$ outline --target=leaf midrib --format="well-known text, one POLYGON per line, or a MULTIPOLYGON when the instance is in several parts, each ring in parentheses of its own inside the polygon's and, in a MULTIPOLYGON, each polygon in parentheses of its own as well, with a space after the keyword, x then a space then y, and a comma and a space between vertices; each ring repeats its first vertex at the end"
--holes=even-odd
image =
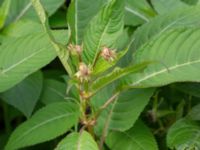
POLYGON ((154 72, 138 80, 133 83, 132 82, 132 86, 136 86, 140 84, 142 82, 149 79, 161 74, 168 72, 170 73, 170 71, 172 71, 176 69, 178 69, 182 67, 188 66, 194 64, 200 63, 200 58, 199 60, 189 61, 185 63, 179 64, 177 64, 173 66, 171 66, 167 68, 154 72))
POLYGON ((134 10, 131 8, 127 6, 126 5, 125 10, 126 10, 131 13, 137 16, 143 20, 147 22, 149 22, 149 19, 145 16, 141 14, 135 10, 134 10))
MULTIPOLYGON (((164 28, 162 30, 158 29, 158 33, 157 33, 145 41, 143 41, 145 42, 138 47, 141 47, 147 43, 152 39, 159 36, 160 35, 162 35, 160 34, 171 28, 175 25, 180 22, 186 18, 190 16, 193 16, 191 15, 187 15, 185 16, 180 16, 182 17, 175 19, 177 20, 172 20, 172 22, 168 24, 164 25, 164 28)), ((137 30, 135 36, 133 37, 136 37, 139 32, 140 34, 141 30, 143 33, 143 25, 141 28, 140 26, 138 32, 137 30)), ((140 35, 138 39, 141 39, 140 35)), ((148 25, 149 24, 145 24, 144 26, 148 25)), ((153 23, 149 23, 150 25, 153 23)), ((167 15, 162 16, 164 17, 167 15)), ((153 19, 156 20, 156 19, 157 18, 153 19)))
POLYGON ((76 45, 78 45, 79 40, 78 29, 78 0, 75 0, 75 29, 76 39, 75 43, 76 41, 76 45))
POLYGON ((16 138, 15 143, 18 143, 16 141, 20 141, 22 139, 28 134, 34 130, 48 123, 52 122, 56 120, 58 120, 62 118, 64 118, 71 115, 74 115, 74 113, 67 113, 69 114, 65 114, 63 115, 57 116, 48 120, 46 120, 43 122, 39 124, 38 124, 35 126, 31 128, 23 134, 21 135, 23 136, 21 136, 17 138, 16 138))
POLYGON ((19 20, 30 8, 32 6, 30 1, 22 10, 19 14, 14 21, 15 22, 19 20))
POLYGON ((12 65, 7 68, 2 70, 1 73, 1 74, 5 74, 6 73, 12 69, 18 66, 19 65, 20 65, 29 60, 36 55, 41 52, 44 51, 50 47, 49 45, 47 48, 42 48, 28 56, 19 61, 14 63, 14 65, 12 65))
POLYGON ((81 150, 81 140, 83 133, 83 132, 78 133, 80 134, 77 141, 77 150, 81 150))
POLYGON ((141 144, 135 139, 125 132, 120 132, 129 138, 132 142, 137 144, 141 149, 142 147, 142 150, 146 150, 145 149, 142 145, 143 144, 141 144))
MULTIPOLYGON (((195 126, 188 125, 187 126, 181 127, 178 129, 182 131, 180 132, 179 132, 176 134, 175 135, 172 139, 171 141, 173 141, 170 143, 176 143, 174 142, 176 138, 180 135, 184 133, 190 132, 192 131, 187 131, 193 127, 195 126)), ((192 141, 195 141, 196 138, 198 138, 199 135, 200 137, 200 133, 199 129, 196 128, 192 130, 195 131, 193 132, 197 134, 194 134, 198 137, 196 137, 192 138, 192 141)))
POLYGON ((114 104, 112 106, 111 110, 110 110, 107 118, 106 119, 102 134, 102 136, 106 136, 108 132, 111 120, 114 109, 116 104, 118 100, 117 98, 114 102, 114 104))
POLYGON ((95 51, 96 53, 93 61, 93 65, 91 66, 95 65, 95 62, 98 55, 98 52, 102 42, 102 40, 107 30, 111 20, 111 15, 108 21, 105 25, 105 27, 100 37, 97 47, 95 51))
POLYGON ((65 95, 55 88, 50 86, 46 87, 51 91, 58 95, 59 96, 63 98, 65 98, 65 95))

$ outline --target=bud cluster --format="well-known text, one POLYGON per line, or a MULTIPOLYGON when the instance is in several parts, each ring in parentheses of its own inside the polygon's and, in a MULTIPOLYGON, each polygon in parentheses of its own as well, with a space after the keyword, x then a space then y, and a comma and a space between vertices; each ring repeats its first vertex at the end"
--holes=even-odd
MULTIPOLYGON (((79 63, 80 61, 77 73, 75 75, 81 82, 88 81, 90 80, 91 72, 91 67, 87 65, 83 62, 81 62, 82 58, 81 60, 80 58, 79 63)), ((105 60, 110 62, 115 60, 113 59, 116 59, 116 54, 115 50, 111 49, 107 47, 103 47, 100 53, 100 56, 105 59, 105 60)), ((81 46, 77 45, 75 45, 69 44, 68 48, 71 52, 73 54, 78 54, 80 57, 82 52, 83 51, 81 46)))
POLYGON ((72 54, 76 54, 81 55, 81 54, 83 50, 82 51, 82 46, 78 45, 69 44, 68 48, 72 54))
POLYGON ((109 49, 111 48, 103 47, 103 48, 101 52, 101 56, 107 61, 114 61, 115 57, 116 59, 116 54, 115 50, 109 49))
POLYGON ((86 81, 88 81, 90 79, 91 71, 90 67, 85 64, 81 62, 79 65, 79 69, 77 73, 75 75, 81 82, 86 81))

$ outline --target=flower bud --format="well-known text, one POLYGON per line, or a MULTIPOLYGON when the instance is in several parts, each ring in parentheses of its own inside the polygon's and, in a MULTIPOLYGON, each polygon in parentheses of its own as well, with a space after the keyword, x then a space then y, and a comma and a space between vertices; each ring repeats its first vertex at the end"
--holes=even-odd
POLYGON ((80 45, 76 45, 70 44, 69 43, 68 48, 72 53, 72 54, 76 54, 81 55, 82 51, 82 47, 80 45))
POLYGON ((83 97, 81 98, 86 100, 91 96, 91 92, 89 92, 81 91, 80 96, 83 97))
POLYGON ((102 51, 101 52, 101 56, 107 61, 113 61, 116 57, 116 52, 115 51, 110 49, 106 47, 103 47, 102 51))
POLYGON ((81 82, 86 81, 88 81, 90 77, 91 71, 89 67, 85 64, 84 63, 80 63, 79 66, 79 70, 75 75, 81 82))

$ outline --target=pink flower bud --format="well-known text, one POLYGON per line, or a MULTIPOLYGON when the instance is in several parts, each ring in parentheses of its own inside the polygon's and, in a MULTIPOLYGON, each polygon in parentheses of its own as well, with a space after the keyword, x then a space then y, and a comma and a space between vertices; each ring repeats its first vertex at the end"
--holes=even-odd
POLYGON ((102 51, 101 52, 101 56, 107 61, 113 61, 116 57, 116 52, 115 51, 110 49, 106 47, 103 47, 102 51))
POLYGON ((75 49, 78 54, 81 54, 82 52, 82 47, 79 45, 75 45, 75 49))
POLYGON ((72 53, 73 54, 79 54, 79 56, 82 52, 82 47, 80 45, 76 45, 70 44, 69 43, 68 48, 72 53))
POLYGON ((89 67, 85 64, 84 63, 80 63, 79 66, 79 70, 75 75, 81 82, 86 81, 88 81, 90 77, 91 71, 89 67))

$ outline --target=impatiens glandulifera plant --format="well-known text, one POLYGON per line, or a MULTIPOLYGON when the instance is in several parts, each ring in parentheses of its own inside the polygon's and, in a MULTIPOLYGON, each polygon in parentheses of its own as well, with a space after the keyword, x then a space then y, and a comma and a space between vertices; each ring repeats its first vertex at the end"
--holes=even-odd
MULTIPOLYGON (((162 150, 172 149, 183 150, 200 149, 200 133, 198 103, 193 101, 200 97, 199 93, 193 90, 199 87, 198 83, 182 84, 175 82, 200 82, 200 27, 200 6, 197 1, 192 3, 186 0, 153 0, 149 1, 141 0, 71 0, 67 13, 67 24, 62 24, 65 28, 57 31, 56 16, 50 16, 65 2, 53 0, 32 0, 24 2, 18 2, 19 6, 25 6, 21 12, 16 11, 11 4, 11 0, 4 0, 0 9, 0 25, 2 29, 0 37, 0 68, 0 98, 20 111, 14 115, 8 116, 8 105, 2 103, 5 116, 6 138, 10 136, 4 150, 12 150, 34 146, 39 149, 74 150, 162 150), (11 128, 10 120, 21 113, 28 119, 21 124, 10 134, 11 128), (62 66, 58 69, 65 71, 51 72, 42 68, 57 57, 62 66), (53 147, 49 143, 53 140, 53 147), (9 18, 9 9, 12 14, 9 18)), ((20 124, 24 118, 20 118, 20 124)))

